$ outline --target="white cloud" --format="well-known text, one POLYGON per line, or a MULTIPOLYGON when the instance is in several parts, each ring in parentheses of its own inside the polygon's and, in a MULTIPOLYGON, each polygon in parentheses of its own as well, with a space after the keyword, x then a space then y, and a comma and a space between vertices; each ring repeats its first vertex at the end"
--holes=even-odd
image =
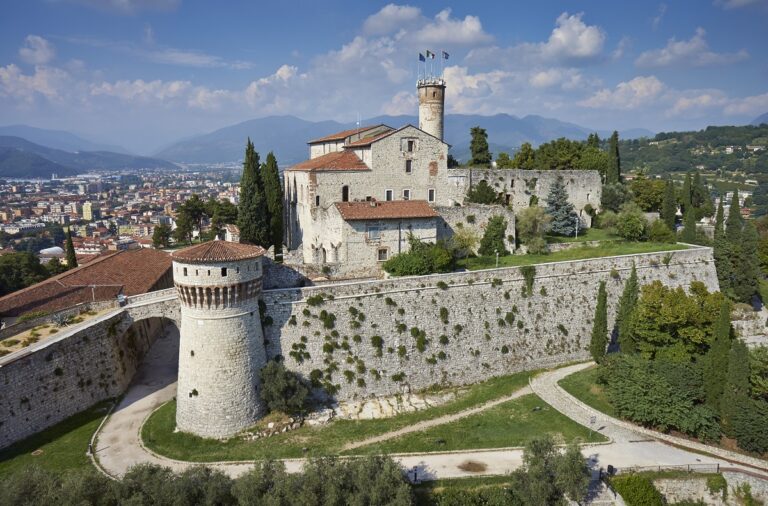
POLYGON ((664 48, 643 52, 634 63, 641 67, 660 67, 674 65, 683 65, 700 66, 732 63, 743 60, 749 57, 748 53, 744 50, 734 53, 716 53, 711 51, 705 39, 706 31, 699 26, 691 39, 679 41, 672 37, 664 48))
POLYGON ((56 100, 60 98, 60 90, 68 77, 67 73, 62 70, 50 67, 36 66, 33 74, 24 74, 19 67, 14 64, 10 64, 4 67, 0 67, 0 96, 11 97, 31 104, 38 95, 51 100, 56 100))
POLYGON ((447 8, 438 13, 433 20, 415 34, 415 38, 419 43, 426 44, 470 45, 475 44, 488 43, 492 41, 493 37, 484 31, 479 18, 475 16, 468 15, 462 20, 450 17, 451 9, 447 8))
POLYGON ((411 91, 400 91, 394 95, 391 99, 382 106, 381 111, 383 114, 390 115, 413 115, 418 107, 418 100, 416 94, 411 91))
POLYGON ((368 17, 363 25, 363 32, 368 35, 383 35, 398 31, 404 27, 421 18, 421 10, 417 7, 402 5, 388 4, 375 14, 368 17))
POLYGON ((722 107, 728 100, 724 93, 719 90, 707 90, 698 92, 689 91, 675 100, 669 112, 669 115, 675 115, 685 113, 690 115, 699 113, 703 110, 722 107))
POLYGON ((654 102, 659 96, 665 88, 664 84, 654 76, 639 76, 627 82, 621 82, 613 90, 605 88, 600 90, 588 98, 578 104, 590 108, 599 108, 625 110, 636 109, 642 106, 646 106, 654 102))
POLYGON ((50 42, 42 37, 35 35, 27 35, 24 46, 19 49, 19 55, 22 60, 30 64, 39 65, 48 63, 54 59, 55 55, 55 48, 50 42))
POLYGON ((666 13, 668 7, 665 3, 661 3, 658 9, 658 13, 652 20, 652 26, 653 30, 659 29, 658 28, 666 13))
POLYGON ((181 0, 62 0, 115 12, 122 14, 135 14, 140 11, 146 10, 159 11, 167 11, 174 10, 181 4, 181 0))
POLYGON ((716 0, 714 3, 721 6, 725 9, 736 9, 751 6, 757 5, 768 6, 768 0, 716 0))
POLYGON ((728 115, 743 115, 754 116, 759 114, 763 111, 768 110, 768 93, 758 95, 731 99, 725 107, 723 112, 728 115))
POLYGON ((493 70, 488 72, 470 73, 467 67, 455 66, 446 67, 444 74, 446 80, 449 84, 446 89, 446 101, 448 109, 457 113, 480 114, 488 114, 492 112, 498 112, 495 98, 505 94, 509 90, 507 86, 512 74, 501 70, 493 70))
POLYGON ((163 81, 159 80, 145 81, 141 79, 131 81, 129 80, 122 80, 111 83, 107 81, 92 85, 90 92, 92 96, 105 96, 114 97, 124 101, 134 101, 142 103, 153 102, 162 102, 180 97, 186 93, 192 86, 189 81, 163 81))
POLYGON ((298 71, 298 67, 287 65, 282 65, 275 73, 271 75, 252 82, 247 86, 244 92, 244 96, 247 103, 253 107, 259 105, 263 106, 278 97, 278 91, 284 90, 297 75, 298 71))
POLYGON ((618 60, 622 58, 624 54, 631 45, 631 39, 628 37, 622 37, 614 50, 611 54, 611 60, 618 60))

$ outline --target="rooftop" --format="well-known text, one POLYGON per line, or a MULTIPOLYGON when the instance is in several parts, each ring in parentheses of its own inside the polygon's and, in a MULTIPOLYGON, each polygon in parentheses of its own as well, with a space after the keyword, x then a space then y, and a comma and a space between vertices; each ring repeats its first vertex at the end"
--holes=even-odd
POLYGON ((335 205, 344 220, 349 221, 363 220, 428 218, 437 217, 438 213, 424 200, 412 200, 408 201, 401 200, 397 201, 386 201, 382 202, 374 201, 352 202, 337 202, 335 205))
POLYGON ((334 152, 304 161, 291 167, 288 171, 318 171, 363 170, 371 170, 354 152, 344 150, 342 151, 334 152))
POLYGON ((377 128, 384 125, 371 125, 373 126, 358 127, 358 128, 346 130, 332 134, 316 139, 308 141, 308 144, 313 144, 317 143, 335 141, 339 141, 343 140, 348 137, 356 135, 364 132, 370 130, 377 128))
POLYGON ((186 263, 227 262, 236 261, 260 257, 266 253, 265 249, 259 246, 253 245, 230 242, 219 240, 215 240, 192 246, 175 252, 172 255, 173 260, 186 263))

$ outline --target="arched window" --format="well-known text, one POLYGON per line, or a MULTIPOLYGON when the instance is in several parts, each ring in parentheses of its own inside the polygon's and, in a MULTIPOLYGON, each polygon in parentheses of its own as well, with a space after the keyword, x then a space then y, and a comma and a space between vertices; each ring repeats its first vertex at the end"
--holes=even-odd
POLYGON ((343 187, 342 185, 342 202, 348 202, 349 200, 349 187, 348 185, 344 185, 343 187))

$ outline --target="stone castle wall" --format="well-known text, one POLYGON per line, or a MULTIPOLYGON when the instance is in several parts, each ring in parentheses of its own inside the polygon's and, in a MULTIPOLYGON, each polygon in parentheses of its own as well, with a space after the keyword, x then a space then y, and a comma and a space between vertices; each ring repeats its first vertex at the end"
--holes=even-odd
POLYGON ((268 357, 284 356, 286 366, 334 393, 340 401, 421 389, 437 384, 467 384, 518 371, 560 364, 588 357, 588 346, 599 281, 606 281, 609 295, 609 319, 612 325, 617 301, 634 260, 641 284, 659 280, 671 286, 688 286, 693 281, 702 281, 711 291, 718 288, 711 248, 696 249, 535 265, 534 283, 528 292, 524 268, 506 268, 491 270, 265 291, 263 297, 266 307, 264 334, 268 357))

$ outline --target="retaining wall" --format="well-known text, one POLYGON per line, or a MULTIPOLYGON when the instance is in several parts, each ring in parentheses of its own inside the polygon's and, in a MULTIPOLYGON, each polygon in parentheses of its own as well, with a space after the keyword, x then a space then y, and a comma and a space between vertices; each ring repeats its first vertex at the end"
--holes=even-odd
POLYGON ((599 281, 606 281, 609 295, 609 324, 613 322, 616 303, 634 261, 641 284, 659 280, 671 286, 689 286, 692 281, 702 281, 711 291, 718 288, 711 248, 698 248, 673 252, 623 256, 536 265, 532 288, 528 293, 523 267, 479 271, 266 291, 262 294, 266 309, 265 340, 268 357, 283 356, 287 366, 334 393, 339 401, 423 389, 435 384, 467 384, 518 371, 556 365, 588 357, 589 340, 599 281))

